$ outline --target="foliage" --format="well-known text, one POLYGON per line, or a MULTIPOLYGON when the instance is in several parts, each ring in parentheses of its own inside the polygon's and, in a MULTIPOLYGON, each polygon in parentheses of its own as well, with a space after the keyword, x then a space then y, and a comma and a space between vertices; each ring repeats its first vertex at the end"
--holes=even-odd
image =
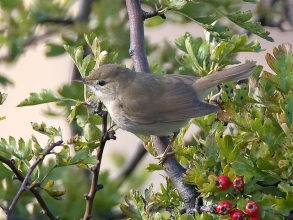
MULTIPOLYGON (((203 130, 190 144, 184 142, 183 137, 188 127, 183 128, 173 148, 180 163, 189 166, 183 181, 189 184, 194 185, 203 198, 203 206, 212 206, 223 200, 231 201, 233 208, 243 209, 248 201, 252 199, 259 203, 261 219, 283 219, 292 208, 292 170, 293 97, 292 90, 293 58, 291 45, 284 44, 274 49, 273 55, 267 54, 266 59, 274 74, 264 70, 260 75, 262 67, 257 67, 248 84, 225 83, 222 87, 220 112, 191 120, 203 130), (215 186, 216 178, 223 173, 232 179, 239 175, 244 177, 245 185, 244 191, 238 191, 231 188, 227 191, 219 191, 215 186), (234 123, 237 129, 227 126, 227 123, 234 123)), ((24 178, 34 164, 39 162, 29 177, 29 188, 38 188, 44 199, 52 211, 61 215, 62 219, 80 218, 83 212, 85 192, 89 190, 89 172, 101 163, 94 154, 101 146, 104 140, 103 119, 98 115, 91 113, 87 105, 89 101, 96 102, 95 97, 81 85, 74 83, 60 87, 57 93, 48 89, 43 89, 38 93, 32 93, 24 100, 20 102, 19 107, 54 102, 63 109, 69 123, 83 135, 76 135, 62 144, 59 148, 48 152, 52 155, 46 164, 38 161, 47 155, 46 150, 58 140, 63 140, 61 128, 50 127, 45 123, 32 122, 32 129, 48 137, 48 143, 42 147, 34 136, 26 141, 12 137, 0 140, 0 170, 1 185, 3 189, 0 193, 1 208, 12 202, 21 183, 6 177, 12 174, 13 169, 8 164, 18 169, 24 178), (10 164, 5 158, 14 162, 10 164)), ((109 1, 95 1, 92 6, 91 20, 85 23, 77 19, 72 19, 71 8, 73 0, 47 2, 47 1, 34 0, 32 4, 26 5, 20 0, 14 1, 0 0, 1 14, 0 46, 9 53, 0 60, 8 62, 16 61, 33 40, 41 36, 35 30, 41 26, 49 35, 56 33, 60 35, 58 41, 48 40, 46 44, 46 56, 58 56, 67 52, 72 58, 82 77, 89 75, 93 69, 107 63, 123 63, 128 56, 129 38, 127 11, 121 9, 124 1, 116 1, 109 7, 109 1)), ((241 52, 260 52, 261 48, 257 40, 249 42, 247 34, 233 34, 234 24, 271 42, 272 40, 267 31, 257 22, 250 21, 253 15, 251 11, 243 12, 239 11, 242 1, 234 1, 150 0, 143 3, 152 7, 156 5, 161 6, 161 13, 166 13, 169 21, 183 23, 194 22, 202 27, 205 31, 206 38, 193 37, 188 33, 175 40, 174 45, 166 44, 150 45, 146 40, 146 48, 154 72, 169 74, 179 70, 180 74, 208 75, 226 66, 239 63, 236 55, 241 52), (229 18, 230 24, 221 25, 221 17, 229 18)), ((185 219, 229 219, 209 212, 197 213, 193 216, 179 212, 185 207, 182 199, 170 180, 166 176, 166 184, 161 184, 161 192, 153 192, 152 184, 143 194, 136 190, 131 190, 124 203, 122 197, 132 188, 138 188, 140 183, 146 178, 146 172, 135 172, 129 181, 121 188, 121 180, 111 178, 109 172, 105 171, 99 174, 99 180, 105 187, 97 192, 92 215, 99 219, 114 218, 119 202, 121 211, 130 219, 185 219), (169 212, 163 211, 166 207, 169 212)), ((26 218, 41 218, 41 209, 31 193, 23 193, 16 207, 14 215, 26 218), (24 208, 28 203, 33 205, 33 215, 24 208)), ((146 21, 146 25, 150 27, 161 25, 167 22, 157 16, 146 21)), ((0 85, 9 86, 11 81, 0 75, 0 85)), ((158 164, 149 164, 148 171, 162 169, 158 164)), ((4 104, 7 94, 0 92, 0 105, 4 104)), ((151 143, 146 146, 150 153, 155 152, 151 143)), ((55 112, 49 111, 46 113, 55 116, 55 112)), ((252 0, 246 2, 258 3, 252 0)), ((1 121, 6 116, 0 116, 1 121)), ((112 128, 111 120, 108 125, 112 128)))

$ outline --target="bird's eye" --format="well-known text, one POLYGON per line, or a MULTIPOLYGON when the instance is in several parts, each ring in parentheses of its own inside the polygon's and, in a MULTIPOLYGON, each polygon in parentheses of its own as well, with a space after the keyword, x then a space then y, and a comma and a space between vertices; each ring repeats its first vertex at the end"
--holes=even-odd
POLYGON ((107 83, 103 80, 99 80, 101 81, 98 81, 98 84, 101 86, 103 86, 107 83))

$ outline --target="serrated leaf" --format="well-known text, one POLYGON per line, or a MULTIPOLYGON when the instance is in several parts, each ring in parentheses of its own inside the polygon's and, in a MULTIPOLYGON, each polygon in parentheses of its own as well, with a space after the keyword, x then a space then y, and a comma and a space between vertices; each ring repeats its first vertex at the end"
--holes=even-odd
POLYGON ((256 167, 251 164, 249 164, 247 159, 242 157, 237 157, 232 164, 232 167, 237 175, 245 176, 245 178, 250 178, 254 177, 258 179, 259 180, 264 180, 265 176, 265 174, 256 167))
POLYGON ((263 28, 265 27, 262 27, 260 22, 256 22, 248 21, 252 18, 252 14, 253 15, 251 11, 241 12, 242 11, 238 11, 233 14, 226 14, 226 17, 233 22, 239 26, 249 31, 250 32, 255 34, 271 42, 275 41, 269 35, 270 33, 263 28))
POLYGON ((276 204, 273 209, 279 212, 283 215, 285 216, 289 214, 289 213, 292 209, 293 199, 292 192, 288 194, 287 193, 286 198, 277 198, 276 200, 276 204))
POLYGON ((24 100, 20 102, 21 103, 17 105, 17 107, 28 106, 41 104, 53 102, 62 100, 61 98, 57 96, 54 92, 49 89, 42 89, 40 93, 30 93, 30 96, 24 100))
POLYGON ((256 119, 250 121, 250 124, 253 131, 257 133, 261 140, 263 140, 270 148, 271 153, 273 153, 273 149, 276 138, 276 137, 280 135, 281 129, 280 127, 276 126, 276 124, 271 120, 273 119, 266 119, 263 123, 262 120, 260 118, 256 118, 256 119))
POLYGON ((0 151, 4 153, 10 154, 11 152, 11 150, 7 142, 4 138, 1 138, 0 145, 0 151))
POLYGON ((232 44, 224 41, 223 41, 218 44, 217 45, 211 52, 211 60, 212 60, 218 63, 222 63, 220 62, 234 49, 235 45, 232 44))
POLYGON ((219 155, 221 160, 226 159, 227 159, 228 164, 229 163, 234 161, 235 157, 233 150, 234 150, 234 145, 232 137, 229 135, 222 136, 222 133, 218 133, 217 135, 216 133, 216 140, 218 144, 219 148, 219 155))
POLYGON ((265 78, 276 86, 282 93, 287 94, 292 90, 293 84, 293 76, 292 78, 293 72, 293 62, 292 45, 290 44, 283 44, 277 47, 279 48, 274 47, 273 51, 273 55, 267 53, 265 58, 267 62, 270 67, 276 74, 272 74, 268 72, 264 72, 264 74, 265 78))
POLYGON ((216 14, 212 14, 204 17, 199 17, 193 18, 195 22, 206 30, 208 34, 206 34, 207 38, 206 36, 207 41, 210 41, 210 35, 216 38, 226 39, 229 37, 227 33, 229 30, 230 29, 226 26, 218 25, 217 24, 215 21, 220 17, 216 14))
POLYGON ((32 122, 31 125, 34 130, 40 133, 48 136, 49 137, 62 137, 62 135, 60 127, 58 129, 54 127, 50 126, 52 127, 47 127, 47 126, 43 121, 41 124, 35 123, 37 122, 32 122))
POLYGON ((293 94, 290 94, 285 97, 285 103, 287 103, 283 105, 282 108, 285 114, 288 121, 288 126, 290 126, 293 122, 293 94))

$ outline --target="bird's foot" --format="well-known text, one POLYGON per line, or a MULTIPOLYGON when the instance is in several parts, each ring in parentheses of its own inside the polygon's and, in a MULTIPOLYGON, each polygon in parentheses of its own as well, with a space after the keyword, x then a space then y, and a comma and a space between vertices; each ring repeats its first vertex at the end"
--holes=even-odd
POLYGON ((168 152, 169 150, 170 149, 166 149, 166 151, 162 154, 159 155, 154 158, 159 160, 159 164, 163 164, 165 161, 167 157, 167 156, 172 155, 174 154, 173 150, 172 152, 168 152))
POLYGON ((165 161, 167 157, 168 156, 174 154, 174 152, 169 150, 172 149, 172 146, 178 134, 178 132, 174 132, 168 145, 165 150, 163 154, 159 155, 156 157, 154 158, 159 159, 159 164, 163 164, 165 161))

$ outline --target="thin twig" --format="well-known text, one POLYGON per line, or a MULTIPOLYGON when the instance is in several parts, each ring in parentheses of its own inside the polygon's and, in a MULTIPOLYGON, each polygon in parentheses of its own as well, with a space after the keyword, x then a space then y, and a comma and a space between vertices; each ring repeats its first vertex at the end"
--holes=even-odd
POLYGON ((101 135, 99 146, 98 145, 96 149, 97 153, 96 155, 98 162, 98 164, 91 168, 92 174, 91 184, 90 188, 89 193, 88 193, 84 195, 86 200, 86 209, 84 215, 83 220, 89 220, 92 216, 92 212, 93 204, 96 192, 104 187, 100 184, 98 184, 100 169, 103 153, 107 140, 112 139, 116 139, 116 138, 111 130, 110 132, 107 127, 108 112, 102 110, 102 103, 100 102, 95 106, 91 105, 93 104, 87 104, 90 105, 94 108, 94 112, 102 117, 102 137, 101 135))
MULTIPOLYGON (((129 17, 130 31, 130 49, 129 51, 134 63, 135 71, 149 73, 150 71, 146 54, 144 43, 144 23, 143 25, 144 17, 143 12, 141 8, 141 3, 137 0, 126 0, 126 4, 129 17)), ((176 159, 174 155, 169 155, 166 159, 163 164, 164 169, 167 174, 170 178, 180 194, 181 195, 186 207, 187 213, 193 213, 199 193, 196 192, 194 187, 183 183, 183 175, 186 171, 179 163, 176 159)), ((152 136, 152 138, 156 152, 160 155, 160 154, 164 153, 169 141, 167 137, 162 137, 152 136)))
MULTIPOLYGON (((50 30, 42 34, 38 35, 33 34, 27 38, 27 39, 24 45, 24 48, 26 48, 33 45, 37 44, 38 42, 47 38, 53 35, 54 34, 56 34, 56 31, 54 31, 50 30)), ((11 56, 8 52, 7 54, 5 54, 1 56, 0 57, 0 63, 12 57, 11 56)))
POLYGON ((40 25, 41 24, 52 23, 56 24, 71 25, 75 23, 75 20, 68 18, 70 19, 58 18, 44 18, 46 19, 39 20, 40 25))
MULTIPOLYGON (((29 189, 34 195, 40 205, 42 209, 42 213, 47 215, 49 218, 49 219, 53 220, 60 219, 57 217, 55 217, 48 207, 36 188, 29 188, 29 189)), ((13 172, 15 177, 13 178, 15 179, 17 179, 23 183, 24 177, 21 173, 15 166, 15 162, 13 159, 11 160, 5 158, 1 156, 0 157, 0 161, 6 164, 13 172)), ((8 209, 6 209, 2 207, 2 208, 4 211, 8 209)))
MULTIPOLYGON (((14 160, 9 160, 1 156, 0 157, 1 161, 9 166, 17 177, 22 183, 22 184, 16 195, 13 200, 8 209, 5 209, 6 217, 7 220, 11 219, 11 215, 21 195, 24 191, 28 189, 29 183, 29 179, 32 173, 36 167, 45 157, 47 155, 57 146, 60 146, 63 142, 64 141, 59 141, 55 143, 52 143, 44 153, 40 156, 38 158, 34 163, 29 169, 25 177, 22 176, 19 170, 15 167, 14 162, 14 160)), ((37 191, 34 187, 30 187, 29 190, 35 195, 44 211, 44 212, 50 219, 54 219, 54 220, 58 219, 51 212, 48 208, 43 200, 37 191)))
POLYGON ((148 12, 144 11, 143 12, 143 19, 145 20, 156 16, 160 16, 162 19, 166 19, 166 17, 162 8, 159 8, 148 12))

